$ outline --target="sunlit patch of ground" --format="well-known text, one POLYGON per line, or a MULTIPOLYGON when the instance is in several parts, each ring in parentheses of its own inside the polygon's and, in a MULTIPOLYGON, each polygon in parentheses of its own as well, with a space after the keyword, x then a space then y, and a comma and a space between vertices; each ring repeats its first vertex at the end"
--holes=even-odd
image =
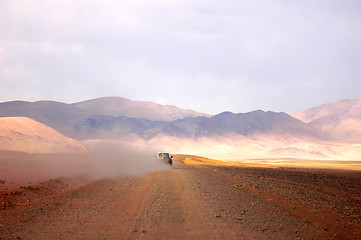
POLYGON ((361 161, 334 161, 320 160, 298 159, 267 159, 245 160, 239 160, 225 161, 217 160, 209 158, 202 157, 189 155, 178 155, 177 157, 183 160, 184 163, 188 165, 198 165, 219 166, 242 167, 249 167, 272 168, 284 167, 291 168, 306 168, 325 169, 329 169, 352 170, 361 171, 361 161))
POLYGON ((250 167, 269 168, 276 168, 273 166, 269 166, 257 164, 245 163, 228 162, 224 161, 216 160, 208 158, 200 157, 196 156, 184 155, 177 155, 182 158, 183 158, 183 162, 188 165, 200 165, 217 166, 221 166, 240 167, 250 167))
POLYGON ((253 162, 254 162, 258 164, 280 167, 299 168, 307 168, 328 169, 351 170, 361 171, 361 161, 350 161, 328 160, 320 160, 300 159, 264 159, 260 160, 243 160, 241 161, 246 163, 253 162))

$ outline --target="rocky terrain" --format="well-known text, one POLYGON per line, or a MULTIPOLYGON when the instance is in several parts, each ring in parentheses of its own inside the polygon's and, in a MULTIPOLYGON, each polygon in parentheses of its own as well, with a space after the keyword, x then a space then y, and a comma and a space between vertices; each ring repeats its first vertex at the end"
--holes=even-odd
POLYGON ((15 189, 9 189, 7 183, 1 184, 0 236, 5 239, 65 238, 69 239, 90 238, 123 239, 248 239, 361 239, 361 213, 359 208, 361 199, 361 172, 333 170, 318 170, 278 168, 251 165, 235 166, 222 166, 221 162, 210 164, 202 158, 191 156, 181 155, 176 157, 172 169, 155 172, 148 175, 128 176, 120 176, 109 179, 90 180, 85 178, 59 178, 46 181, 39 184, 26 184, 15 189))

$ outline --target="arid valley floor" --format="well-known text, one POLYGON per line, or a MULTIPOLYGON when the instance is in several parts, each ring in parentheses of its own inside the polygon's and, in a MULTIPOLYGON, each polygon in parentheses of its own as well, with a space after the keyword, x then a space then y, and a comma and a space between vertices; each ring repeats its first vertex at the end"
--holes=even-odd
POLYGON ((54 178, 38 183, 34 180, 23 184, 6 181, 1 183, 0 208, 0 239, 361 239, 361 171, 274 167, 266 165, 239 164, 235 166, 225 166, 222 162, 186 155, 175 155, 173 168, 140 175, 110 178, 92 179, 81 177, 54 178))

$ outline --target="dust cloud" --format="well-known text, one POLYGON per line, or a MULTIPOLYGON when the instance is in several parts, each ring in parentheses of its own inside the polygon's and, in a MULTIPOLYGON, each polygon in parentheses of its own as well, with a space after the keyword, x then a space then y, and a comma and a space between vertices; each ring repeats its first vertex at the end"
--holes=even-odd
POLYGON ((90 175, 100 178, 112 178, 122 176, 144 175, 151 172, 165 170, 171 168, 171 165, 157 161, 155 156, 156 156, 157 151, 151 148, 145 149, 127 145, 120 142, 103 140, 88 144, 89 149, 88 158, 89 156, 90 175))
POLYGON ((74 153, 40 154, 5 151, 0 151, 0 180, 5 181, 7 184, 0 184, 0 190, 6 186, 9 187, 9 184, 14 186, 32 184, 55 178, 64 177, 70 178, 77 177, 83 177, 92 180, 104 178, 114 178, 126 176, 134 176, 147 174, 152 172, 170 169, 171 165, 157 161, 155 157, 157 151, 151 148, 145 149, 141 149, 121 142, 101 140, 92 142, 87 144, 89 151, 85 153, 74 153))

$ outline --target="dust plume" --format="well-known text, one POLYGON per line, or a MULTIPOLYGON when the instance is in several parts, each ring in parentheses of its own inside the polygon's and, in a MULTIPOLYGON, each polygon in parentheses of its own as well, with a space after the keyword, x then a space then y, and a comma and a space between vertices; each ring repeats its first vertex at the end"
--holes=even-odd
POLYGON ((88 143, 89 149, 88 157, 89 155, 90 174, 93 176, 102 178, 107 177, 111 178, 115 177, 124 176, 141 175, 156 171, 164 170, 172 168, 169 164, 163 163, 156 160, 155 156, 157 152, 156 150, 150 148, 146 149, 128 145, 119 141, 103 140, 88 143))
POLYGON ((114 178, 126 176, 130 176, 143 175, 151 172, 171 169, 171 165, 156 161, 155 155, 157 151, 153 149, 137 148, 126 144, 122 142, 102 140, 97 141, 92 141, 87 143, 89 151, 86 153, 55 153, 49 154, 0 151, 0 180, 7 184, 0 184, 0 189, 7 187, 38 183, 44 181, 55 178, 64 177, 70 178, 77 177, 84 177, 88 179, 114 178))

